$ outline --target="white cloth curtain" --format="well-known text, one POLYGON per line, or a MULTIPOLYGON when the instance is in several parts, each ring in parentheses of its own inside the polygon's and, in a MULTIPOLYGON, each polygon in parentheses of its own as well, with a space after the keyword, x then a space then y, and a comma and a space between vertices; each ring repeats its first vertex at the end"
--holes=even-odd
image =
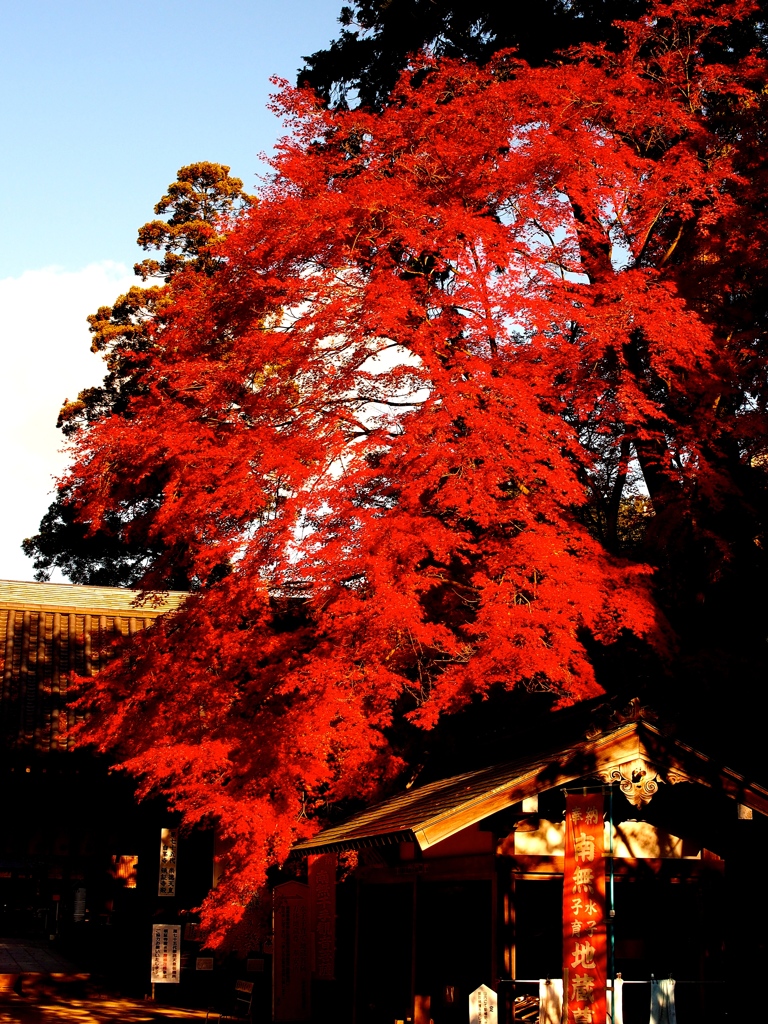
POLYGON ((539 984, 539 1024, 561 1024, 563 999, 563 979, 540 979, 539 984))
POLYGON ((619 977, 612 982, 608 980, 608 990, 606 995, 607 1003, 607 1013, 609 1024, 624 1024, 623 1017, 623 979, 619 977), (611 993, 611 984, 613 984, 613 1003, 611 993))
MULTIPOLYGON (((540 1004, 538 1024, 561 1024, 563 1005, 563 979, 539 979, 539 998, 540 1004)), ((624 1024, 623 1017, 623 979, 617 978, 613 983, 614 998, 612 1004, 610 982, 606 995, 608 1019, 609 1024, 624 1024), (614 1018, 610 1018, 612 1009, 614 1018)), ((664 1024, 676 1024, 674 1013, 674 999, 672 996, 672 1016, 664 1019, 664 1024)), ((657 1023, 652 1016, 652 1024, 657 1023)), ((672 991, 675 983, 672 982, 672 991)))
POLYGON ((650 1024, 676 1024, 675 999, 674 995, 675 983, 674 979, 669 978, 658 981, 654 979, 651 984, 650 1024))

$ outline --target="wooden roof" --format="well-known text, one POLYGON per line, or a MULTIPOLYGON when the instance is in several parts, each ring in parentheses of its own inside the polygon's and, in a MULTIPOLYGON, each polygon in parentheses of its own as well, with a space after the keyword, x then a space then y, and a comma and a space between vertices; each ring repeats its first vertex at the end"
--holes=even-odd
POLYGON ((0 581, 0 741, 6 747, 32 748, 43 751, 68 747, 65 725, 72 722, 72 710, 67 708, 67 683, 70 673, 89 675, 99 671, 111 654, 113 640, 149 626, 158 616, 178 608, 186 595, 179 591, 143 597, 138 591, 116 588, 8 581, 0 581))
POLYGON ((533 757, 454 776, 403 792, 294 846, 293 851, 302 855, 344 849, 355 849, 401 841, 412 841, 424 850, 473 824, 538 793, 584 779, 594 778, 617 783, 631 802, 647 801, 660 783, 694 782, 720 791, 763 814, 768 814, 768 790, 679 741, 665 737, 657 727, 643 720, 628 722, 592 739, 583 739, 564 749, 552 750, 533 757))
POLYGON ((0 580, 0 609, 53 610, 60 612, 90 613, 96 615, 119 612, 124 616, 140 618, 152 617, 177 608, 186 597, 186 593, 176 591, 145 595, 143 601, 141 592, 130 589, 63 584, 0 580))

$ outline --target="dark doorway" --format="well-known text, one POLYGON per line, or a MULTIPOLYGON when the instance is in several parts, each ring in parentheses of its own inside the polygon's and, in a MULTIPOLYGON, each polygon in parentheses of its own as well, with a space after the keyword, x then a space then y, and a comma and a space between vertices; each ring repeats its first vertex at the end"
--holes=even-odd
POLYGON ((416 993, 431 996, 430 1015, 436 1024, 451 1024, 467 1021, 469 993, 482 984, 493 986, 492 956, 493 912, 492 903, 492 885, 490 881, 457 881, 434 882, 420 881, 417 885, 416 914, 416 993))
POLYGON ((675 996, 680 1019, 695 1019, 703 1024, 718 1024, 723 1019, 724 937, 723 878, 714 872, 691 878, 660 877, 649 867, 642 871, 642 864, 634 878, 617 880, 615 931, 616 970, 629 982, 643 982, 647 984, 626 984, 624 988, 624 1019, 627 1024, 642 1024, 647 1021, 650 988, 647 983, 652 975, 657 978, 674 977, 677 982, 675 996))
MULTIPOLYGON (((551 876, 533 880, 518 880, 515 885, 516 937, 516 977, 522 979, 562 978, 562 921, 563 883, 562 876, 551 876)), ((518 994, 537 994, 532 988, 520 988, 518 994)))
POLYGON ((360 1024, 392 1024, 393 1020, 411 1017, 412 977, 412 940, 413 886, 411 882, 402 884, 360 884, 358 914, 356 1021, 360 1024))

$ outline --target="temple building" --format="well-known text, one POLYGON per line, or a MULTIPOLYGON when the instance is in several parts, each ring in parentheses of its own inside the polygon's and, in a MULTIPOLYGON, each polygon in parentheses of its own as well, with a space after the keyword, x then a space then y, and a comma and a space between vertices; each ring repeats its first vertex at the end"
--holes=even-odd
POLYGON ((125 589, 61 584, 0 581, 0 656, 2 667, 2 691, 0 695, 0 733, 3 749, 35 754, 66 749, 69 744, 64 726, 74 724, 74 711, 67 707, 67 679, 71 673, 88 676, 96 673, 110 657, 112 642, 147 626, 160 615, 177 608, 186 595, 180 592, 159 595, 157 599, 137 605, 137 592, 125 589))
MULTIPOLYGON (((337 884, 345 911, 336 915, 337 1006, 347 1003, 343 1019, 360 1024, 385 1024, 412 1019, 417 1024, 467 1022, 469 994, 484 984, 498 996, 498 1021, 538 1020, 541 982, 558 979, 569 1021, 605 1021, 647 1024, 652 980, 673 978, 678 1024, 724 1021, 748 995, 744 979, 763 975, 768 888, 762 869, 768 831, 768 789, 688 745, 637 703, 564 745, 406 790, 294 847, 309 863, 309 886, 292 886, 285 898, 308 903, 308 915, 276 918, 275 950, 289 963, 275 984, 278 1001, 311 1015, 311 1006, 295 1001, 301 985, 327 1002, 328 981, 301 979, 301 936, 290 934, 306 920, 317 929, 311 875, 320 866, 332 872, 335 861, 356 858, 351 879, 337 884), (566 827, 574 825, 575 845, 568 862, 566 827), (597 996, 602 969, 602 1007, 597 996), (623 1007, 612 1005, 618 990, 623 1007), (604 882, 596 882, 598 861, 604 882)), ((330 942, 322 928, 307 940, 315 950, 330 942)))
POLYGON ((457 1024, 468 1021, 471 997, 478 1022, 493 1009, 499 1024, 520 1020, 582 1024, 647 1024, 651 999, 674 998, 679 1024, 719 1024, 727 1018, 755 1019, 751 978, 761 978, 768 953, 764 924, 768 919, 768 890, 763 869, 768 838, 768 786, 718 752, 718 742, 696 743, 635 701, 622 711, 592 705, 526 719, 528 736, 468 739, 475 768, 461 771, 454 755, 386 799, 296 845, 273 893, 273 934, 257 936, 248 956, 232 962, 202 949, 191 909, 200 903, 213 882, 213 831, 184 834, 162 801, 136 803, 131 782, 89 751, 73 749, 69 730, 78 712, 68 701, 69 676, 97 673, 108 663, 116 637, 128 636, 178 608, 186 595, 175 592, 141 604, 135 592, 108 588, 0 581, 0 722, 4 825, 0 833, 0 933, 49 944, 89 963, 130 995, 149 991, 151 941, 159 922, 179 939, 178 984, 165 986, 163 999, 204 1005, 220 980, 244 985, 260 1018, 278 1021, 335 1021, 339 1024, 457 1024))
MULTIPOLYGON (((158 599, 138 604, 136 592, 114 588, 0 581, 0 770, 3 798, 3 826, 0 830, 0 933, 5 940, 43 944, 108 979, 130 994, 144 995, 149 989, 151 921, 184 922, 184 910, 199 903, 211 885, 211 837, 198 834, 179 838, 178 851, 183 867, 161 894, 161 831, 174 836, 178 822, 161 801, 135 802, 132 781, 109 771, 107 763, 91 751, 74 749, 68 730, 79 714, 67 701, 70 675, 92 675, 104 667, 112 653, 113 640, 145 628, 160 615, 176 610, 185 597, 183 593, 158 594, 158 599)), ((34 991, 34 978, 1 977, 0 990, 34 991)))

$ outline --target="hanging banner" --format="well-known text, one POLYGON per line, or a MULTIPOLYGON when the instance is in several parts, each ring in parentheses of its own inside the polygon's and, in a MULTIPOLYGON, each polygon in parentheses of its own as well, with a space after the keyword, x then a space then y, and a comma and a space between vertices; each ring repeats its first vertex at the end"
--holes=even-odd
POLYGON ((157 924, 152 926, 152 946, 151 983, 179 983, 181 966, 181 926, 157 924))
POLYGON ((603 802, 602 794, 577 795, 568 793, 566 801, 563 920, 563 997, 564 1005, 563 1024, 606 1024, 606 994, 607 960, 603 802))
POLYGON ((319 980, 334 980, 335 974, 336 858, 334 854, 323 854, 309 857, 308 866, 308 879, 310 895, 311 928, 314 938, 314 947, 313 976, 319 980))
POLYGON ((158 890, 158 896, 175 896, 176 892, 177 847, 178 843, 178 829, 161 828, 161 835, 158 890))
POLYGON ((304 1021, 310 1019, 310 997, 311 969, 309 949, 309 887, 302 883, 290 881, 277 886, 273 889, 273 925, 274 939, 273 970, 273 1021, 304 1021))

